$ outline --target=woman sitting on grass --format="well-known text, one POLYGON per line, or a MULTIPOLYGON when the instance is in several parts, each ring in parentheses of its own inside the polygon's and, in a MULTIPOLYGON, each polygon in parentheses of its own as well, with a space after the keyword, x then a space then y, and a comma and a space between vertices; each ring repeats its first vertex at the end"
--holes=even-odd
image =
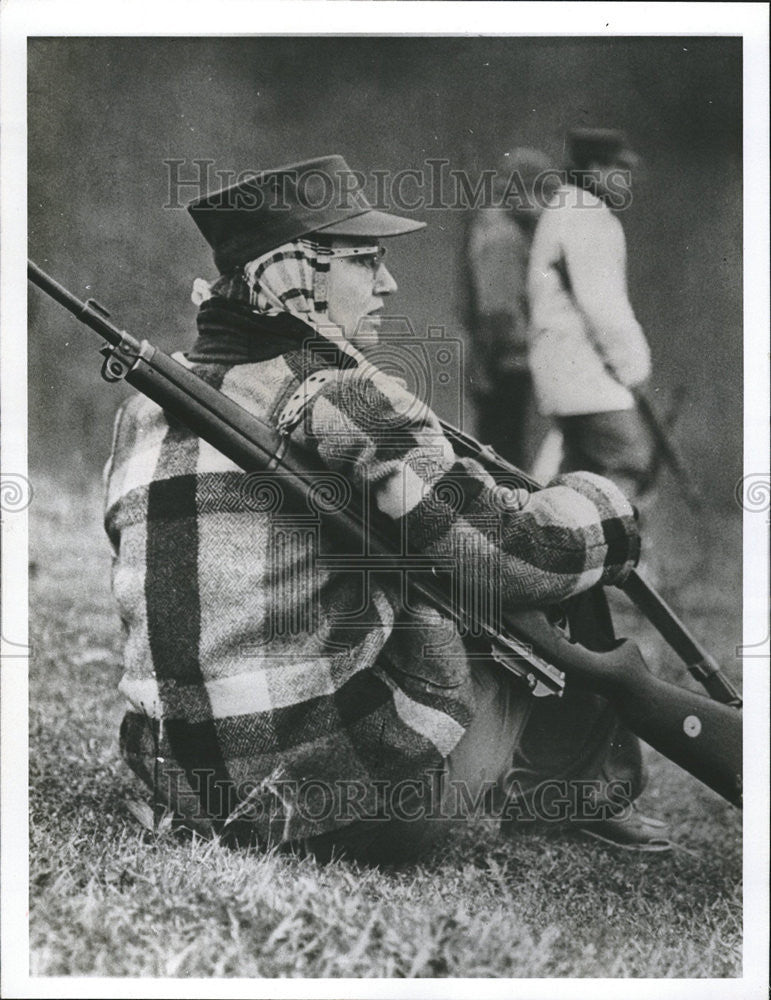
POLYGON ((454 820, 484 810, 503 816, 509 828, 524 820, 566 821, 610 840, 647 849, 666 848, 660 828, 628 808, 644 784, 638 744, 600 697, 569 687, 564 698, 535 699, 495 662, 472 655, 457 627, 428 604, 406 599, 409 559, 453 571, 480 608, 550 605, 597 585, 620 583, 638 559, 639 542, 633 509, 613 484, 593 474, 568 473, 537 494, 498 486, 478 462, 456 456, 434 412, 399 382, 368 365, 359 349, 375 341, 385 298, 398 287, 383 261, 382 240, 423 226, 369 207, 342 157, 329 157, 270 171, 191 204, 190 213, 212 248, 220 276, 200 305, 197 340, 184 360, 196 373, 321 461, 344 503, 356 495, 401 530, 407 558, 403 569, 377 570, 349 541, 319 528, 317 498, 298 503, 278 474, 255 480, 145 398, 132 398, 119 413, 107 479, 106 527, 115 550, 114 589, 127 634, 122 691, 130 705, 120 733, 124 757, 164 805, 195 830, 305 850, 323 859, 338 851, 373 863, 413 858, 444 835, 454 820), (335 198, 319 198, 331 183, 335 198))

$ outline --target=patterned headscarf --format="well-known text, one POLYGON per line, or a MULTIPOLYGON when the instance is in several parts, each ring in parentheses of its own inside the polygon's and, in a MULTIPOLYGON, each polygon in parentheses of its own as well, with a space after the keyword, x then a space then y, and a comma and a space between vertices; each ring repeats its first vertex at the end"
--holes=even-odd
POLYGON ((193 288, 192 301, 198 305, 213 295, 247 301, 256 313, 270 315, 288 312, 317 329, 324 328, 325 335, 329 335, 328 299, 327 295, 329 266, 329 258, 324 255, 324 246, 307 239, 300 239, 281 246, 249 262, 233 274, 222 276, 211 285, 202 279, 196 279, 193 288))

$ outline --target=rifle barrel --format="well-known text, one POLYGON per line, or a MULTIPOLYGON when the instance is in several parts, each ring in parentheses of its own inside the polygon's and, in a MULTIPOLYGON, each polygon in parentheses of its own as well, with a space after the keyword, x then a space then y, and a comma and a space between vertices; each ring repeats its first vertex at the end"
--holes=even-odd
POLYGON ((80 320, 113 345, 117 345, 122 340, 134 340, 108 320, 109 312, 93 299, 80 300, 39 267, 36 263, 28 259, 28 279, 80 320))
POLYGON ((648 396, 640 390, 635 390, 634 394, 639 412, 645 421, 659 451, 663 459, 669 466, 680 486, 687 503, 697 512, 703 509, 702 497, 678 451, 660 421, 648 396))
POLYGON ((714 658, 702 647, 660 595, 635 571, 630 575, 621 587, 627 595, 659 631, 662 636, 681 657, 692 675, 703 685, 714 700, 739 708, 743 705, 738 692, 721 670, 714 658))

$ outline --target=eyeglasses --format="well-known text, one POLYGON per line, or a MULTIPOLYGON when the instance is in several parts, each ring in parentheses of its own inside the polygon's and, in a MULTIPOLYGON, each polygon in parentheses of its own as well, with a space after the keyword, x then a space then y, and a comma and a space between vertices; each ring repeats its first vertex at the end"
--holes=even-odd
POLYGON ((373 271, 377 270, 386 254, 386 248, 381 245, 363 245, 335 248, 318 245, 314 245, 314 249, 318 255, 327 259, 340 258, 352 258, 356 261, 371 267, 373 271))

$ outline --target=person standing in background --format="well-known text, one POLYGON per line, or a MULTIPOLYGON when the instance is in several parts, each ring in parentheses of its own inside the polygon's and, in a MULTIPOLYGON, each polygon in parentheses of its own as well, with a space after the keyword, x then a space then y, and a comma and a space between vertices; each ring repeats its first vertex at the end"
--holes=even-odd
POLYGON ((538 219, 556 185, 554 168, 548 157, 538 150, 521 147, 506 153, 501 161, 496 179, 496 205, 479 208, 471 219, 466 244, 469 343, 471 348, 469 362, 470 382, 477 413, 477 434, 483 443, 491 445, 500 455, 519 467, 528 467, 531 457, 532 388, 527 356, 527 331, 529 320, 527 289, 527 271, 531 244, 538 219))
POLYGON ((611 478, 631 499, 638 499, 648 488, 652 477, 654 449, 651 435, 636 406, 633 390, 648 378, 652 369, 649 347, 629 301, 626 278, 626 250, 624 232, 615 212, 625 209, 631 202, 631 172, 639 160, 627 147, 623 132, 607 129, 575 129, 568 134, 569 162, 566 182, 554 194, 537 225, 530 256, 528 287, 531 314, 529 361, 539 412, 555 418, 563 436, 562 471, 585 469, 611 478))

